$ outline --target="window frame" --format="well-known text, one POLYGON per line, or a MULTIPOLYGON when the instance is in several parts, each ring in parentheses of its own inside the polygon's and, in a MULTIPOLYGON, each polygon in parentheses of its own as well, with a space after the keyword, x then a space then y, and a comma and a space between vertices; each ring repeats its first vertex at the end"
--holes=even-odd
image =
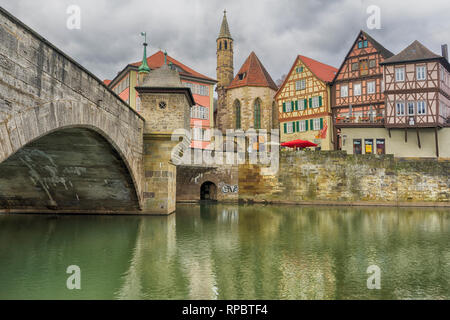
POLYGON ((376 92, 376 81, 374 80, 370 81, 367 81, 367 94, 375 94, 376 92), (373 90, 371 93, 369 90, 369 86, 370 88, 369 84, 373 84, 373 90))
POLYGON ((403 101, 396 101, 395 104, 396 112, 396 116, 405 116, 406 114, 405 106, 405 102, 403 101), (402 105, 402 109, 403 111, 400 115, 399 110, 399 105, 402 105))
POLYGON ((405 80, 405 67, 396 67, 395 70, 395 82, 404 82, 405 80), (400 79, 397 77, 400 73, 402 75, 402 79, 400 79), (403 72, 399 73, 396 71, 400 71, 400 70, 403 72))
POLYGON ((426 81, 427 79, 427 69, 426 65, 417 65, 416 68, 416 80, 419 81, 426 81), (423 78, 420 78, 419 80, 419 74, 422 74, 420 73, 419 72, 419 68, 422 69, 423 69, 423 78))
POLYGON ((427 115, 427 104, 425 100, 420 100, 416 102, 416 111, 417 115, 427 115), (421 111, 421 108, 418 106, 421 105, 423 106, 423 114, 421 111), (423 105, 422 104, 423 102, 423 105))
POLYGON ((348 97, 348 85, 341 85, 340 88, 340 97, 343 98, 348 97), (343 90, 345 87, 345 95, 343 95, 343 90))
POLYGON ((358 83, 354 83, 353 86, 353 96, 361 96, 362 94, 362 83, 360 82, 358 83), (355 89, 358 87, 359 89, 359 93, 357 93, 355 89))
POLYGON ((416 112, 415 113, 416 109, 416 105, 415 101, 407 101, 406 106, 406 112, 408 116, 414 116, 416 112), (412 113, 410 113, 410 104, 412 104, 412 113))

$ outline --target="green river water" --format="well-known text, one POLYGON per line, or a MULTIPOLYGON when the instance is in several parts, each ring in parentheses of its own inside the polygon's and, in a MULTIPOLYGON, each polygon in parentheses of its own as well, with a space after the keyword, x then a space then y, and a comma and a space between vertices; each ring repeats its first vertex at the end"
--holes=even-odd
POLYGON ((450 213, 448 209, 348 208, 285 206, 235 205, 178 205, 176 214, 169 216, 101 216, 0 214, 0 299, 450 299, 450 213), (71 265, 79 266, 81 273, 81 290, 68 290, 66 268, 71 265), (377 265, 381 271, 381 289, 367 289, 367 267, 377 265))

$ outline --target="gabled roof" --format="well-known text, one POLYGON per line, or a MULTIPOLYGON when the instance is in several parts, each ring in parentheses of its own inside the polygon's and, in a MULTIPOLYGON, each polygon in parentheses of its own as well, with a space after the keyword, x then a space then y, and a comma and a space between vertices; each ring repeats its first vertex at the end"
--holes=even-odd
MULTIPOLYGON (((171 62, 181 70, 179 75, 186 76, 214 82, 218 82, 216 80, 206 76, 188 67, 182 63, 171 57, 167 54, 167 63, 171 62)), ((164 57, 164 53, 160 50, 147 58, 147 63, 150 69, 155 69, 159 68, 163 65, 165 60, 164 57)), ((130 64, 131 66, 139 67, 142 63, 142 61, 138 61, 130 64)))
POLYGON ((289 76, 296 65, 298 60, 301 60, 304 64, 314 75, 316 77, 320 80, 324 81, 326 83, 331 83, 333 80, 338 70, 336 68, 313 59, 302 55, 298 55, 293 64, 290 70, 279 89, 275 96, 277 96, 288 80, 289 76))
POLYGON ((338 70, 338 69, 334 67, 320 62, 311 58, 305 56, 299 55, 298 57, 308 68, 316 77, 323 81, 328 83, 332 82, 332 81, 338 70))
MULTIPOLYGON (((362 33, 372 44, 383 57, 385 59, 392 57, 394 54, 383 46, 377 41, 373 38, 367 33, 361 30, 360 33, 362 33)), ((358 37, 355 41, 356 44, 358 37)))
POLYGON ((443 57, 434 53, 424 46, 418 41, 416 40, 399 53, 383 61, 382 64, 389 64, 401 62, 416 61, 425 60, 438 59, 443 57))
POLYGON ((268 87, 274 90, 278 90, 277 86, 256 55, 253 50, 240 69, 236 76, 226 89, 247 86, 268 87), (240 75, 244 75, 242 79, 240 79, 240 75))
POLYGON ((224 14, 220 30, 219 34, 218 39, 221 38, 227 38, 232 39, 229 29, 229 28, 226 16, 226 12, 224 10, 224 14))
POLYGON ((359 38, 360 38, 362 34, 373 46, 381 55, 384 59, 387 59, 393 56, 394 54, 383 46, 377 41, 369 35, 369 34, 362 30, 359 31, 357 38, 356 36, 355 40, 349 50, 337 72, 335 77, 333 81, 334 81, 340 72, 345 63, 345 62, 355 46, 359 38))

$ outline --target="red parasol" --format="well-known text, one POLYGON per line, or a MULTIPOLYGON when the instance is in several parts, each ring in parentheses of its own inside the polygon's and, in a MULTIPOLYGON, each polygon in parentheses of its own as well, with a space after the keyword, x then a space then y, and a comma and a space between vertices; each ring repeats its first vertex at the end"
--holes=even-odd
POLYGON ((281 142, 281 146, 283 146, 293 148, 299 148, 314 147, 318 145, 316 144, 306 140, 297 139, 295 140, 290 141, 282 143, 281 142))

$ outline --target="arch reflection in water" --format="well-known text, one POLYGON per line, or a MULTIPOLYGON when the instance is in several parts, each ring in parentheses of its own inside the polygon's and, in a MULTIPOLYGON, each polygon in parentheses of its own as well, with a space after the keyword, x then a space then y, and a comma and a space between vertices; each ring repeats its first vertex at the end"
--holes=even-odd
POLYGON ((375 299, 428 298, 448 299, 450 272, 449 223, 450 213, 441 210, 427 209, 383 209, 276 206, 205 205, 180 205, 175 215, 167 217, 48 216, 12 215, 0 215, 0 298, 125 299, 338 299, 360 298, 375 299), (69 291, 65 287, 67 265, 80 265, 82 275, 82 289, 69 291), (381 268, 381 290, 367 290, 367 267, 375 264, 381 268))

